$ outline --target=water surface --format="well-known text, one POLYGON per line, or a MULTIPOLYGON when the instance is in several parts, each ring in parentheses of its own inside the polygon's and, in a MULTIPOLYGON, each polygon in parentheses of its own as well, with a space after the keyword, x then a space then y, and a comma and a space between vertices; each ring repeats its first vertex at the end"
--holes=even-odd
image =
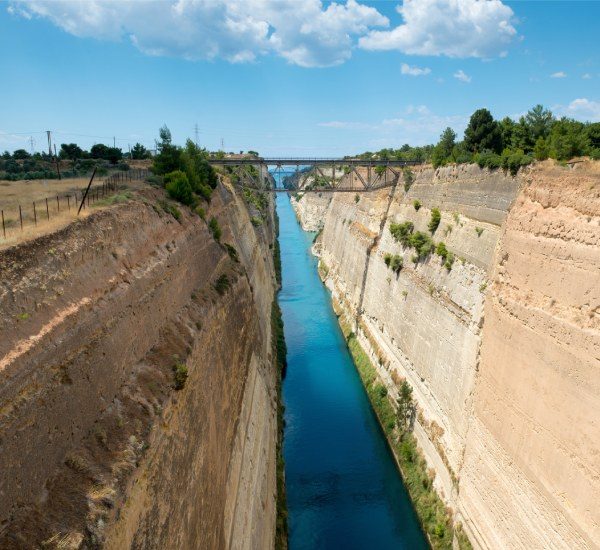
POLYGON ((423 549, 427 546, 408 496, 348 351, 332 308, 329 293, 318 277, 315 260, 309 250, 315 234, 302 232, 286 195, 277 196, 277 209, 280 220, 280 240, 283 286, 278 298, 283 316, 288 354, 288 366, 283 388, 285 411, 284 455, 286 464, 286 482, 289 513, 290 549, 423 549))

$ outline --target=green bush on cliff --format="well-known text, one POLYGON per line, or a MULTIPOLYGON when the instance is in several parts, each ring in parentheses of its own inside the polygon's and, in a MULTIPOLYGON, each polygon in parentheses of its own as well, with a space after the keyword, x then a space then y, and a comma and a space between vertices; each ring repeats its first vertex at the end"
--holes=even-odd
POLYGON ((214 239, 218 242, 219 242, 222 235, 222 231, 219 225, 218 220, 214 217, 212 217, 209 222, 209 230, 210 230, 212 234, 214 239))
POLYGON ((216 281, 214 285, 215 289, 222 297, 230 287, 230 282, 228 277, 226 274, 222 274, 216 281))
POLYGON ((176 390, 180 390, 184 388, 186 382, 188 377, 188 370, 187 366, 183 363, 178 362, 172 367, 174 379, 174 387, 176 390))
POLYGON ((433 235, 437 229, 440 223, 441 218, 441 214, 438 208, 432 208, 431 213, 431 218, 428 224, 428 228, 431 234, 433 235))
POLYGON ((164 177, 165 187, 170 197, 186 205, 191 205, 194 201, 192 190, 192 188, 185 173, 179 170, 168 173, 164 177))

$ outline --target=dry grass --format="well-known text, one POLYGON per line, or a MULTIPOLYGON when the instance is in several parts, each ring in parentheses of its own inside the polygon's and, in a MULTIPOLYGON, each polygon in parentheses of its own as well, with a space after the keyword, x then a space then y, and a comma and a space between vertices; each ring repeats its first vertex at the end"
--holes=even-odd
MULTIPOLYGON (((38 180, 10 181, 0 180, 0 208, 3 212, 6 229, 6 238, 4 236, 0 219, 0 250, 61 229, 76 220, 78 204, 74 198, 75 191, 79 202, 82 190, 86 188, 89 182, 89 178, 73 178, 60 181, 56 180, 38 180), (20 224, 19 204, 21 208, 23 220, 23 230, 20 224), (48 209, 46 209, 46 199, 48 199, 48 209), (34 200, 36 216, 34 216, 34 200), (70 195, 68 200, 65 195, 70 195), (59 199, 57 204, 57 195, 59 199)), ((96 203, 92 203, 90 208, 85 207, 80 213, 79 218, 86 217, 99 208, 106 208, 116 203, 109 200, 101 200, 96 203)), ((128 182, 128 188, 138 188, 144 184, 140 182, 128 182)), ((94 183, 93 188, 101 184, 104 179, 98 178, 94 183)), ((123 195, 122 190, 111 195, 123 195)), ((127 193, 125 199, 130 198, 127 193)))
POLYGON ((82 541, 83 543, 84 536, 78 532, 72 532, 64 534, 59 533, 42 542, 42 548, 50 548, 58 550, 74 550, 80 548, 82 541))

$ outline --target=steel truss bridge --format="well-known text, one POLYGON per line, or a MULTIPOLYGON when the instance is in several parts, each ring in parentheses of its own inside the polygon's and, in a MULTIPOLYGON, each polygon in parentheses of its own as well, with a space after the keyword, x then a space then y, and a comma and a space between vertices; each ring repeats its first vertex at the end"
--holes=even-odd
POLYGON ((358 192, 371 191, 397 185, 405 167, 419 165, 419 161, 390 160, 346 158, 300 158, 284 157, 270 158, 241 157, 237 158, 226 157, 221 159, 213 158, 208 160, 211 165, 225 167, 233 176, 235 182, 245 187, 276 192, 358 192), (281 185, 286 175, 285 186, 281 185), (275 179, 272 174, 280 176, 275 179))

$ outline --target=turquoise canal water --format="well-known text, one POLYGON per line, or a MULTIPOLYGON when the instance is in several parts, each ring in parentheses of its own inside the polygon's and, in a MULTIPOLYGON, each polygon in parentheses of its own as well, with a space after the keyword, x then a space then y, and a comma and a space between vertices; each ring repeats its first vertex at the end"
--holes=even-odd
POLYGON ((349 353, 331 306, 330 295, 318 277, 316 259, 309 253, 314 234, 301 231, 287 196, 280 194, 277 199, 277 209, 280 221, 280 243, 282 263, 282 289, 278 297, 284 319, 288 366, 283 388, 285 411, 284 454, 289 517, 289 549, 423 549, 427 546, 408 496, 349 353))

